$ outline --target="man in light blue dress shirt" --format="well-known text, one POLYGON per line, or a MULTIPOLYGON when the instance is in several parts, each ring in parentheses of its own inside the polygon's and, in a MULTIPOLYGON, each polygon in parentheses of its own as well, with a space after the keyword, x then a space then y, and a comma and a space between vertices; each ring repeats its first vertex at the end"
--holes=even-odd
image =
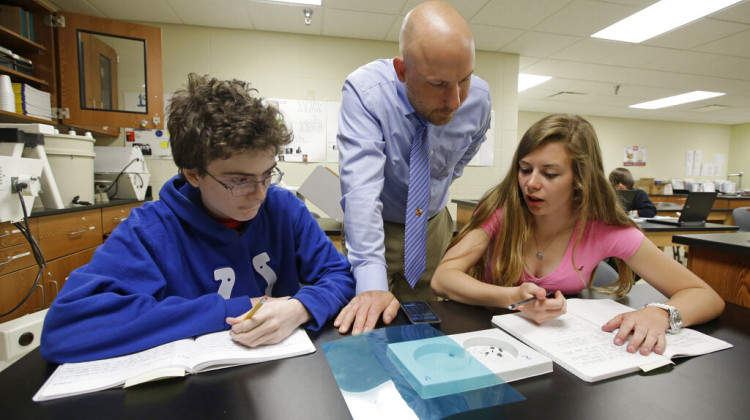
POLYGON ((343 197, 341 203, 345 213, 345 246, 357 284, 357 295, 340 313, 333 324, 344 334, 351 327, 354 334, 373 329, 381 314, 387 325, 398 313, 399 300, 435 300, 429 282, 453 234, 453 221, 446 207, 451 183, 462 174, 464 168, 477 152, 490 125, 491 97, 488 84, 473 74, 475 53, 473 39, 467 23, 453 7, 444 2, 426 2, 415 7, 405 18, 400 35, 400 56, 392 59, 377 60, 361 67, 349 75, 343 87, 337 140, 340 156, 339 164, 343 197), (430 193, 428 214, 426 270, 412 290, 404 278, 404 225, 409 177, 409 159, 412 138, 420 124, 420 118, 427 122, 430 147, 430 193))

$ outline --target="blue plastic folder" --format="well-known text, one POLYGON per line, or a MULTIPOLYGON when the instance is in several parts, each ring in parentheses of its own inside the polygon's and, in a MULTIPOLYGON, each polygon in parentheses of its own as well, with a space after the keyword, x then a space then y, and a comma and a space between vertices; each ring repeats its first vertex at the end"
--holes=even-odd
MULTIPOLYGON (((321 345, 339 387, 346 397, 358 394, 367 395, 368 391, 375 390, 392 380, 404 403, 421 419, 441 419, 454 414, 524 400, 522 395, 495 375, 492 379, 485 378, 490 385, 478 388, 479 381, 472 379, 472 386, 452 389, 445 385, 437 387, 427 386, 428 396, 431 391, 435 396, 425 397, 416 389, 421 387, 424 394, 425 386, 413 386, 402 371, 407 367, 398 368, 389 355, 389 345, 400 343, 422 342, 422 344, 410 344, 405 347, 435 344, 440 345, 453 345, 454 355, 461 353, 462 347, 428 324, 412 324, 373 330, 359 335, 346 337, 321 345), (434 339, 434 343, 425 340, 434 339)), ((441 356, 432 355, 423 360, 425 370, 432 363, 438 367, 437 361, 441 356), (435 359, 431 362, 427 360, 431 357, 435 359)), ((453 368, 462 366, 466 361, 452 364, 453 368)), ((458 372, 454 374, 453 379, 458 379, 458 372)), ((403 351, 396 347, 396 352, 403 351)))

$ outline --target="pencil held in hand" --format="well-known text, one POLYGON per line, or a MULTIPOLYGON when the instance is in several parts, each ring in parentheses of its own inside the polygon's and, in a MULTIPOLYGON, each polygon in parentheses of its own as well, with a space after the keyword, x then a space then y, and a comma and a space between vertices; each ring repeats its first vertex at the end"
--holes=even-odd
POLYGON ((258 303, 254 306, 252 308, 245 316, 242 321, 250 319, 260 308, 267 299, 267 296, 263 296, 258 303))
MULTIPOLYGON (((509 306, 508 307, 509 310, 512 310, 519 309, 525 305, 539 299, 535 296, 532 297, 521 301, 520 301, 509 306)), ((554 292, 549 292, 548 291, 545 297, 548 298, 554 296, 554 292)))

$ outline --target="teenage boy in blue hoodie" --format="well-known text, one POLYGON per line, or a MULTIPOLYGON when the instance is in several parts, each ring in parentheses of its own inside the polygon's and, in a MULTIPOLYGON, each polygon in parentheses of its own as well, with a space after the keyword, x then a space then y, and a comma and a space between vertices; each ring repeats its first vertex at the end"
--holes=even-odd
POLYGON ((278 111, 262 102, 246 82, 221 80, 190 74, 187 88, 176 93, 170 105, 169 128, 173 158, 180 172, 162 187, 159 200, 137 207, 95 253, 90 263, 74 271, 53 303, 45 319, 41 343, 42 356, 50 362, 61 363, 102 359, 138 351, 179 339, 231 328, 233 340, 251 347, 279 342, 301 325, 317 331, 353 297, 355 284, 346 258, 337 251, 300 200, 290 192, 274 186, 283 175, 274 159, 293 136, 277 119, 278 111), (270 297, 248 321, 242 318, 265 294, 270 297))

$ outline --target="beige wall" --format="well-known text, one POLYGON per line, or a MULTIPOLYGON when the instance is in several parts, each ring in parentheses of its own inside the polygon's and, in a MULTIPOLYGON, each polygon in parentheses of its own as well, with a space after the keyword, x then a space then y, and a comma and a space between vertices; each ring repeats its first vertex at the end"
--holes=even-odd
MULTIPOLYGON (((235 78, 248 81, 265 97, 312 100, 339 101, 341 88, 347 75, 361 65, 378 58, 389 58, 398 54, 397 43, 277 33, 162 24, 164 88, 168 94, 184 86, 189 72, 205 73, 220 78, 235 78)), ((496 179, 505 171, 508 159, 517 142, 517 89, 518 55, 481 52, 476 57, 475 72, 489 83, 492 90, 496 119, 495 130, 495 167, 468 167, 463 176, 452 188, 452 197, 477 197, 488 187, 487 179, 496 179)), ((148 164, 152 177, 151 184, 155 196, 163 183, 178 171, 171 161, 149 159, 148 164)), ((299 163, 285 162, 281 164, 285 174, 285 183, 293 186, 301 184, 318 163, 299 163)), ((332 169, 338 173, 337 164, 327 164, 332 169)))
MULTIPOLYGON (((750 124, 731 126, 731 131, 730 156, 728 160, 728 173, 734 173, 744 172, 742 187, 744 189, 750 189, 750 124)), ((738 183, 739 177, 730 177, 730 180, 738 183)))
MULTIPOLYGON (((725 164, 721 176, 693 176, 689 179, 700 180, 726 179, 727 170, 726 161, 730 158, 731 126, 708 124, 697 124, 650 120, 626 119, 606 117, 584 116, 593 125, 599 139, 604 161, 604 165, 606 173, 623 164, 625 146, 646 146, 647 158, 646 167, 629 167, 635 179, 642 178, 654 178, 658 180, 686 179, 684 170, 686 150, 701 150, 703 163, 715 163, 717 154, 724 154, 725 164)), ((519 139, 532 124, 547 114, 526 112, 519 112, 519 120, 518 133, 519 139)))

